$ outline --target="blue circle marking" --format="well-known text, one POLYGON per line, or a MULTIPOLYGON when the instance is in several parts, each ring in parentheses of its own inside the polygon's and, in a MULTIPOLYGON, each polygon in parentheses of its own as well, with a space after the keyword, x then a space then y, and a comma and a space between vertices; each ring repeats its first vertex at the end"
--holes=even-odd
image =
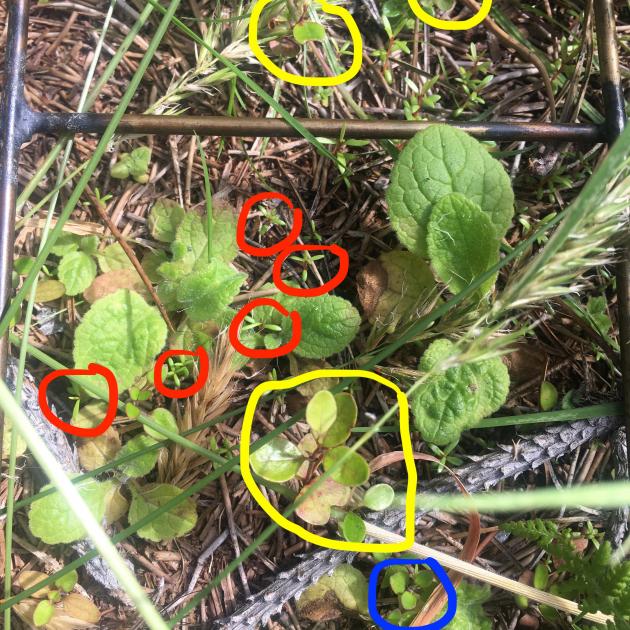
POLYGON ((414 626, 413 628, 423 628, 425 630, 438 630, 450 623, 456 614, 457 604, 457 595, 456 590, 446 572, 437 560, 431 558, 421 559, 387 559, 376 564, 370 575, 368 589, 368 610, 373 621, 381 628, 385 630, 399 630, 403 628, 411 628, 411 626, 400 626, 392 624, 383 618, 378 611, 377 602, 378 581, 379 573, 384 569, 390 566, 401 565, 413 565, 424 564, 430 568, 441 583, 448 595, 447 610, 441 618, 429 624, 421 626, 414 626))

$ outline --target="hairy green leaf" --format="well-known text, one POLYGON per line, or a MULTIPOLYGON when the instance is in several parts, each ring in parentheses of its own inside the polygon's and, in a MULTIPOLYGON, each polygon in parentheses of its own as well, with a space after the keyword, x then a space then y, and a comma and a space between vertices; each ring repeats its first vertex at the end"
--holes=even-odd
MULTIPOLYGON (((302 338, 294 352, 299 356, 311 359, 323 359, 340 352, 352 341, 358 332, 361 319, 359 313, 353 305, 343 298, 331 295, 302 298, 290 296, 279 297, 278 301, 289 311, 297 311, 302 319, 302 338)), ((291 337, 290 322, 289 318, 279 318, 283 329, 283 343, 291 337)))
POLYGON ((106 273, 111 271, 123 269, 134 269, 133 265, 122 247, 119 243, 114 243, 96 254, 99 265, 102 273, 106 273))
POLYGON ((79 250, 81 239, 80 235, 68 232, 62 232, 52 248, 50 253, 61 257, 73 251, 79 250))
POLYGON ((157 200, 151 209, 148 219, 148 225, 150 233, 156 240, 170 243, 174 241, 176 237, 176 231, 185 216, 185 211, 176 203, 166 198, 162 198, 157 200))
POLYGON ((491 593, 488 585, 479 586, 463 581, 457 588, 457 613, 455 617, 448 625, 449 630, 491 630, 493 627, 492 619, 484 612, 483 605, 490 597, 491 593))
MULTIPOLYGON (((452 193, 444 197, 433 206, 428 226, 427 242, 430 261, 437 275, 449 288, 454 295, 467 287, 471 282, 498 262, 499 258, 499 240, 489 215, 483 212, 479 206, 459 193, 452 193)), ((478 295, 483 296, 491 290, 496 280, 496 275, 482 284, 478 291, 478 295)))
MULTIPOLYGON (((156 465, 159 453, 159 449, 149 451, 137 456, 133 459, 124 463, 119 466, 120 471, 126 476, 135 478, 144 476, 150 473, 156 465)), ((118 454, 120 458, 141 451, 154 444, 155 440, 147 435, 140 434, 127 441, 118 454)))
POLYGON ((493 158, 482 144, 464 132, 445 125, 432 125, 412 138, 401 153, 392 172, 387 198, 392 225, 402 243, 412 251, 423 257, 427 257, 427 227, 433 206, 449 193, 460 192, 490 215, 497 239, 502 238, 510 223, 513 212, 514 197, 508 176, 499 162, 493 158))
MULTIPOLYGON (((196 505, 193 499, 187 497, 173 509, 155 518, 148 524, 138 530, 138 535, 144 539, 156 542, 168 541, 184 535, 192 530, 197 521, 196 505)), ((175 486, 167 484, 148 484, 133 493, 128 518, 130 525, 133 525, 149 514, 180 494, 182 490, 175 486)))
POLYGON ((97 268, 93 258, 89 255, 81 251, 74 251, 64 255, 60 261, 58 269, 58 277, 65 287, 67 294, 71 296, 77 295, 81 293, 90 286, 96 276, 97 268))
POLYGON ((75 334, 73 355, 76 367, 85 367, 90 363, 98 363, 112 370, 122 391, 133 384, 134 380, 150 368, 154 358, 164 346, 167 332, 166 325, 155 307, 150 306, 137 294, 128 290, 120 290, 115 293, 98 300, 85 315, 75 334))
MULTIPOLYGON (((509 390, 509 375, 506 367, 499 357, 482 361, 451 367, 433 377, 421 386, 411 399, 411 406, 417 430, 421 432, 423 439, 434 444, 444 445, 457 441, 462 431, 474 427, 478 422, 498 409, 506 400, 509 390)), ((427 349, 430 356, 420 362, 421 370, 429 365, 434 369, 438 363, 449 355, 453 344, 445 340, 438 340, 427 349), (433 350, 435 343, 440 344, 433 350)))
POLYGON ((203 265, 193 272, 181 279, 177 293, 177 299, 186 311, 191 321, 199 321, 216 320, 236 297, 245 279, 244 274, 238 273, 227 264, 217 259, 213 259, 208 263, 203 265))
MULTIPOLYGON (((29 512, 29 527, 32 533, 43 541, 48 544, 70 543, 85 537, 86 532, 82 522, 68 507, 63 497, 56 491, 51 494, 36 500, 32 503, 29 512)), ((102 519, 105 511, 106 497, 114 486, 112 481, 99 482, 92 479, 87 479, 76 484, 79 493, 88 506, 91 512, 98 521, 102 519)), ((42 490, 51 489, 53 485, 47 484, 42 490)), ((71 478, 78 475, 70 474, 71 478)))

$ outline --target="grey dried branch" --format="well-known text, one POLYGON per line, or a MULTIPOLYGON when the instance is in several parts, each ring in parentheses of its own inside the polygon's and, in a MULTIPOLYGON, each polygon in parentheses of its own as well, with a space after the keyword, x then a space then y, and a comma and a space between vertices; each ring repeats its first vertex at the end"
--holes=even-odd
MULTIPOLYGON (((537 468, 547 461, 558 458, 595 439, 602 439, 619 426, 620 418, 605 416, 570 423, 549 426, 536 435, 523 437, 517 447, 513 445, 502 445, 482 456, 470 457, 473 461, 455 470, 470 493, 492 488, 504 480, 514 478, 537 468)), ((224 630, 249 630, 267 622, 290 599, 299 597, 304 590, 344 562, 351 562, 356 554, 325 549, 305 556, 297 565, 272 577, 270 585, 247 599, 246 603, 230 616, 215 623, 214 627, 224 630)), ((385 512, 370 514, 366 520, 391 531, 400 532, 404 526, 404 513, 400 510, 389 510, 385 512)), ((424 485, 423 490, 440 493, 455 492, 457 487, 451 477, 441 476, 424 485)), ((416 513, 416 522, 426 519, 426 512, 419 508, 416 513)))
MULTIPOLYGON (((619 479, 628 478, 628 459, 626 433, 624 428, 620 428, 611 437, 612 454, 616 477, 619 479)), ((628 521, 630 513, 628 506, 625 506, 612 511, 607 526, 607 535, 614 548, 619 548, 622 544, 628 532, 628 521)))

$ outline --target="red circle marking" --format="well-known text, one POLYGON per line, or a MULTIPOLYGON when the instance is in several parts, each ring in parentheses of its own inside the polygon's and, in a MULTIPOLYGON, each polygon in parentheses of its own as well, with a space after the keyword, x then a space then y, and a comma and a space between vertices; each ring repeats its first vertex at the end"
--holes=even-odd
POLYGON ((53 425, 67 433, 84 438, 96 437, 104 433, 111 425, 117 413, 118 397, 118 386, 115 376, 111 370, 99 364, 90 363, 87 369, 70 369, 56 370, 46 375, 42 380, 38 389, 38 401, 43 414, 53 425), (108 406, 104 420, 97 426, 93 428, 86 428, 76 427, 58 418, 49 407, 46 394, 47 388, 54 379, 66 376, 92 376, 99 375, 105 378, 108 386, 108 406))
POLYGON ((292 296, 307 297, 313 297, 323 295, 328 293, 341 284, 348 274, 349 264, 349 256, 347 250, 336 245, 323 246, 317 245, 293 245, 284 249, 274 261, 273 270, 273 281, 276 287, 284 293, 292 296), (288 285, 281 279, 282 266, 287 257, 294 252, 301 251, 329 251, 338 257, 340 262, 339 270, 335 277, 320 287, 312 288, 296 288, 288 285))
POLYGON ((237 244, 242 251, 251 255, 259 257, 271 256, 281 251, 297 239, 302 228, 303 220, 302 210, 299 208, 295 208, 289 198, 280 193, 274 192, 267 192, 254 195, 247 200, 243 206, 238 219, 236 232, 237 244), (245 238, 246 226, 250 210, 257 204, 267 199, 278 199, 287 205, 293 212, 293 226, 288 236, 272 246, 260 248, 254 247, 248 244, 245 238))
POLYGON ((166 397, 179 399, 189 397, 195 394, 202 388, 208 377, 209 373, 209 359, 207 353, 203 347, 199 346, 195 351, 191 351, 178 349, 166 351, 159 356, 154 365, 154 384, 157 390, 166 397), (172 389, 166 386, 162 380, 162 366, 170 357, 178 355, 195 356, 199 358, 199 374, 197 380, 189 387, 182 389, 172 389))
POLYGON ((287 354, 296 348, 301 339, 302 329, 302 321, 298 311, 293 311, 289 312, 280 304, 276 300, 269 298, 258 298, 249 303, 240 310, 232 321, 229 328, 229 338, 232 345, 237 351, 245 356, 252 358, 276 358, 287 354), (293 333, 290 341, 278 348, 272 349, 257 349, 249 348, 242 344, 238 337, 239 329, 241 324, 247 315, 253 310, 260 306, 268 306, 276 309, 285 317, 290 317, 292 322, 292 327, 293 333))

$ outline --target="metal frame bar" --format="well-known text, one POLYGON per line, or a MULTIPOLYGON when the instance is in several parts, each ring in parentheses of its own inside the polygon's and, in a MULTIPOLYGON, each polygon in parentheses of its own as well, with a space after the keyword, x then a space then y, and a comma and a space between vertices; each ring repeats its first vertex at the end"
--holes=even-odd
MULTIPOLYGON (((24 80, 29 13, 29 0, 7 0, 9 13, 5 82, 0 121, 0 291, 0 313, 4 312, 10 301, 14 242, 15 212, 20 146, 36 133, 59 135, 102 134, 111 118, 108 114, 65 114, 34 112, 27 106, 24 96, 24 80)), ((580 142, 590 144, 615 141, 625 125, 624 104, 617 51, 613 0, 593 0, 605 107, 605 121, 604 125, 543 123, 459 123, 445 122, 470 133, 480 139, 503 141, 580 142)), ((251 117, 125 115, 117 130, 123 134, 190 135, 256 137, 300 137, 299 133, 283 120, 251 117)), ((358 139, 403 139, 411 137, 431 123, 388 120, 354 120, 300 119, 304 127, 317 136, 336 138, 343 133, 346 137, 358 139)), ((618 270, 622 361, 626 424, 630 426, 630 243, 618 270)), ((8 344, 6 338, 0 340, 0 374, 5 375, 8 344)), ((0 419, 0 439, 3 424, 0 419)))

